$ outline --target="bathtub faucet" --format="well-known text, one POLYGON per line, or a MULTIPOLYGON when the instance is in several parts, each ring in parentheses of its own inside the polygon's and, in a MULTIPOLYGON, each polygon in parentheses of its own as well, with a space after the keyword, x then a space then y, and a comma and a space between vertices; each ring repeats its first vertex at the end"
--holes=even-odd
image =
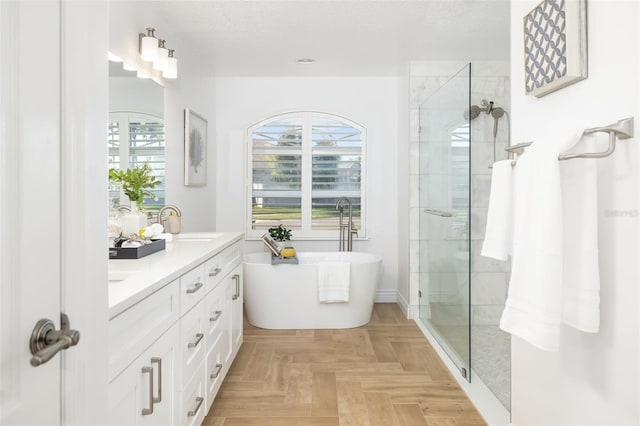
POLYGON ((339 218, 339 228, 340 232, 339 243, 339 251, 352 251, 353 239, 353 234, 358 232, 353 228, 353 207, 352 200, 347 197, 340 197, 337 201, 336 206, 336 210, 339 210, 340 215, 339 218), (345 201, 348 205, 348 222, 344 224, 344 205, 345 201))

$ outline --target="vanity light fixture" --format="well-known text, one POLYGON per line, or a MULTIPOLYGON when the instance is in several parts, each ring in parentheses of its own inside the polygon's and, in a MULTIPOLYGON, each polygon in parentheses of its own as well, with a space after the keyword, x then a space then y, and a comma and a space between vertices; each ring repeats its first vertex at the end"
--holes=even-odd
POLYGON ((301 59, 297 59, 296 61, 301 64, 311 64, 315 62, 316 62, 316 60, 312 58, 299 58, 301 59))
POLYGON ((168 56, 169 52, 165 45, 165 40, 159 40, 158 42, 159 44, 157 52, 157 58, 153 62, 153 69, 160 71, 167 69, 168 63, 168 56))
POLYGON ((138 70, 136 74, 137 77, 141 79, 148 79, 150 78, 147 74, 143 72, 138 70))
POLYGON ((168 53, 167 64, 167 68, 162 72, 163 78, 172 79, 177 78, 177 60, 174 56, 174 49, 169 49, 168 53))
POLYGON ((159 46, 158 39, 154 35, 155 29, 150 27, 146 28, 147 34, 141 33, 139 35, 139 48, 142 60, 149 62, 152 62, 156 60, 158 56, 158 50, 159 46))
MULTIPOLYGON (((172 79, 177 78, 177 60, 174 55, 174 50, 169 49, 165 46, 166 40, 155 37, 155 29, 151 27, 146 28, 147 34, 139 33, 139 50, 142 60, 148 62, 152 62, 152 66, 153 70, 160 71, 163 78, 172 79)), ((150 76, 142 77, 139 72, 139 77, 144 78, 150 78, 150 76)))

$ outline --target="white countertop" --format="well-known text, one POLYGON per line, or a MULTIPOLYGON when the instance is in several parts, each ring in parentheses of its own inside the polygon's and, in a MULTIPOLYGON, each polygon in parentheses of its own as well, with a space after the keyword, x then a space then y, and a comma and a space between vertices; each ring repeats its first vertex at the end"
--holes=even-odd
POLYGON ((175 235, 173 241, 166 244, 166 249, 139 259, 110 259, 108 268, 109 276, 109 319, 113 318, 146 297, 170 283, 184 274, 242 238, 242 233, 231 232, 229 233, 184 233, 175 235))

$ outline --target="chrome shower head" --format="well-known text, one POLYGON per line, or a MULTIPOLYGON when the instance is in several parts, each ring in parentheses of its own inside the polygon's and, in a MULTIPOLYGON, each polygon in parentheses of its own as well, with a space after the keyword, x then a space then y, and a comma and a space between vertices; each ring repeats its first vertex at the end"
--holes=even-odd
POLYGON ((480 107, 477 105, 472 105, 469 109, 465 110, 463 115, 465 120, 473 120, 477 118, 484 109, 480 107))
POLYGON ((496 107, 491 109, 491 116, 496 120, 500 118, 505 114, 505 110, 503 108, 499 107, 496 107))

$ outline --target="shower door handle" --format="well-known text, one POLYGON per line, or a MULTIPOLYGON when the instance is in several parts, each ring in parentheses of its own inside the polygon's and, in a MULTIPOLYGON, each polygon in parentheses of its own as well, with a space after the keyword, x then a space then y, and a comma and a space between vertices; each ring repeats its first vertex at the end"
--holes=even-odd
POLYGON ((430 214, 443 217, 453 217, 453 213, 445 211, 433 209, 425 209, 424 212, 430 214))

